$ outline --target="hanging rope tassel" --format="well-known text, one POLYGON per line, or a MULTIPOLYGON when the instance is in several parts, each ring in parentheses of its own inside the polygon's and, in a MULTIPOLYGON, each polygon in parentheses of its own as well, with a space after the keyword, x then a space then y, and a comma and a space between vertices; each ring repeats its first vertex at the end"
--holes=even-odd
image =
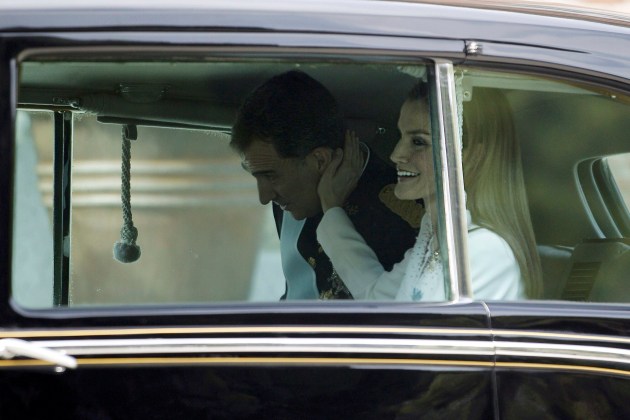
POLYGON ((131 140, 137 140, 137 129, 135 125, 124 125, 122 131, 122 162, 121 185, 122 183, 121 195, 123 219, 123 225, 120 232, 121 240, 116 242, 113 249, 113 255, 116 260, 122 263, 132 263, 139 259, 141 253, 140 248, 136 243, 138 232, 133 224, 131 208, 130 173, 131 147, 131 140))

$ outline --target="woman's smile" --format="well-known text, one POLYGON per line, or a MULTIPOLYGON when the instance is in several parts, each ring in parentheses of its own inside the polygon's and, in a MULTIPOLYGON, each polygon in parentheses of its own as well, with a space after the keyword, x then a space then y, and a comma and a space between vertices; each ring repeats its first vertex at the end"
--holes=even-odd
POLYGON ((398 169, 397 172, 398 182, 405 182, 410 180, 420 175, 420 173, 406 170, 398 169))

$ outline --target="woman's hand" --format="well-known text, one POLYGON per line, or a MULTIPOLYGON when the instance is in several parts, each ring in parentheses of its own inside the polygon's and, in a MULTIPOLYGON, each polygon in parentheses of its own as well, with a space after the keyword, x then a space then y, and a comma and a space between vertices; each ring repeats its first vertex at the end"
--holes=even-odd
POLYGON ((350 193, 355 189, 362 172, 364 160, 359 144, 359 142, 354 132, 347 131, 346 133, 344 150, 338 149, 333 152, 333 156, 331 162, 325 170, 320 180, 318 187, 318 192, 323 210, 324 212, 333 207, 342 207, 350 193))

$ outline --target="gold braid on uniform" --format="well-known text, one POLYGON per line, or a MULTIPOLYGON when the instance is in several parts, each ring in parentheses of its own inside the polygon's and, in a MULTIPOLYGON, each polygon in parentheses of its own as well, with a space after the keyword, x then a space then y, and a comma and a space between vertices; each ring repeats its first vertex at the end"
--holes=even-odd
POLYGON ((393 212, 401 217, 412 227, 417 229, 420 227, 421 221, 424 211, 422 205, 413 200, 402 200, 397 198, 394 193, 395 184, 388 184, 379 192, 379 199, 393 212))
POLYGON ((334 267, 332 273, 328 280, 328 284, 331 285, 329 289, 324 291, 320 292, 320 299, 326 300, 331 299, 336 299, 343 295, 350 296, 352 295, 337 273, 334 267))

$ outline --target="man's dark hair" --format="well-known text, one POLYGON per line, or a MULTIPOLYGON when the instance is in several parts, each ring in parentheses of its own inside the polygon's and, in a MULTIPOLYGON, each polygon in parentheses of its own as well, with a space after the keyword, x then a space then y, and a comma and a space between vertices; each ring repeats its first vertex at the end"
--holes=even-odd
POLYGON ((237 114, 236 120, 232 128, 232 137, 230 145, 239 152, 244 152, 255 139, 272 144, 279 156, 303 158, 316 147, 325 146, 336 148, 343 148, 344 134, 344 120, 332 95, 323 85, 302 71, 289 71, 273 77, 258 87, 246 97, 237 114))

